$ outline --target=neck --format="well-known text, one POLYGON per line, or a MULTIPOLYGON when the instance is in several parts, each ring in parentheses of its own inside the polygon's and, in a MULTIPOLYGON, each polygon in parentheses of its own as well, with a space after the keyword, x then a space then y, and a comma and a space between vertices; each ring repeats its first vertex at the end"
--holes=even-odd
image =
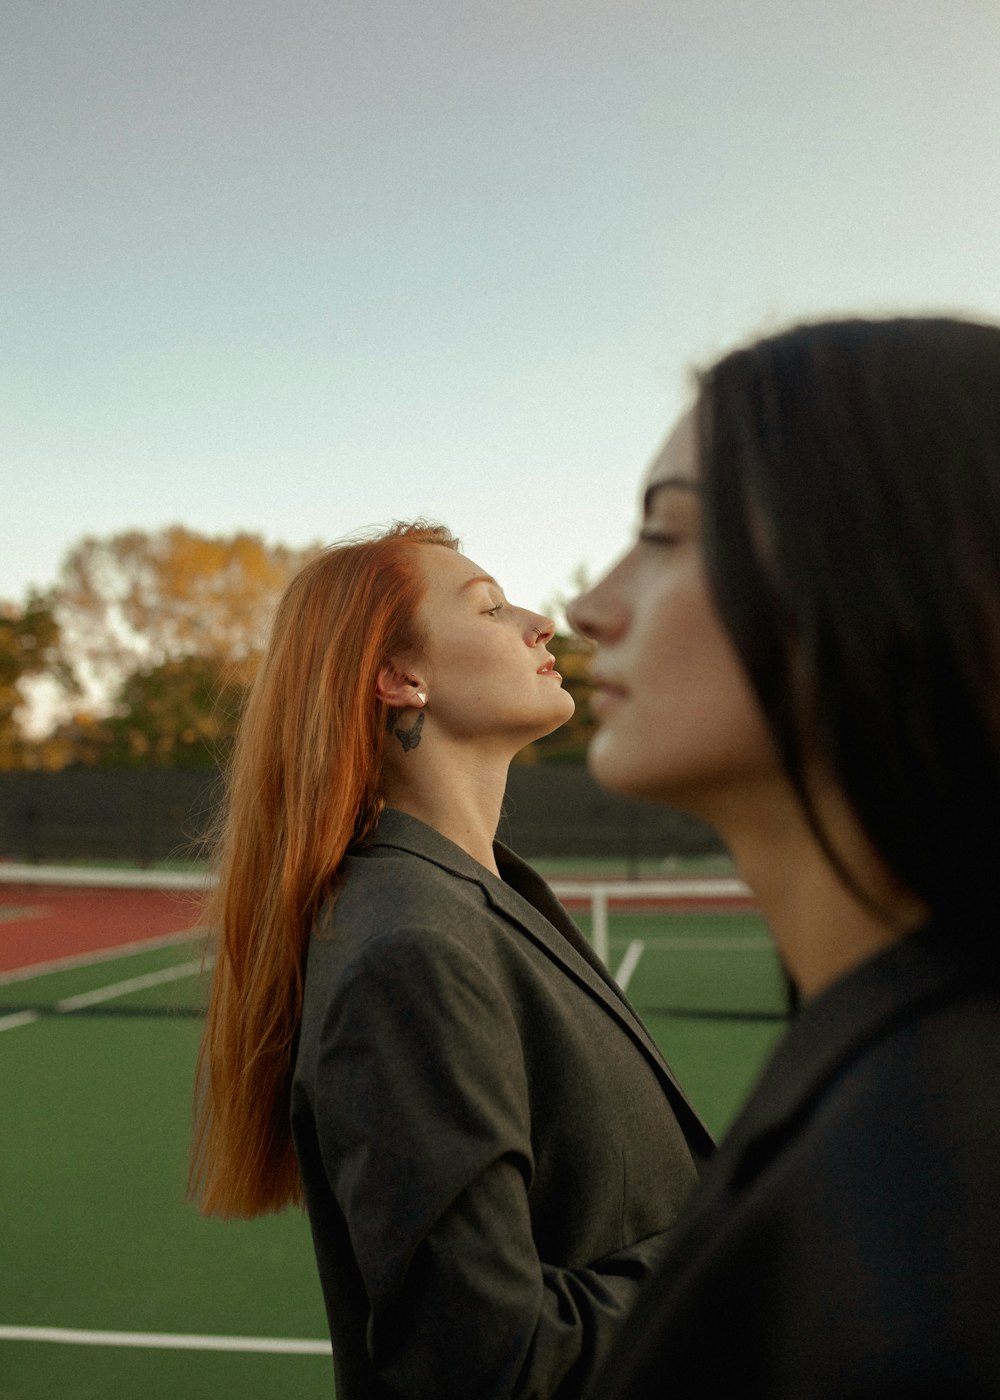
POLYGON ((762 801, 757 795, 744 813, 731 811, 711 819, 727 843, 744 880, 751 887, 787 969, 804 998, 810 998, 914 929, 927 917, 927 909, 919 899, 899 884, 842 800, 834 794, 823 794, 817 805, 824 830, 864 899, 845 883, 813 835, 794 795, 785 790, 762 801))
POLYGON ((494 874, 499 875, 493 851, 493 841, 499 823, 511 756, 489 756, 457 750, 445 756, 437 744, 433 762, 415 750, 398 758, 394 754, 387 758, 383 794, 387 805, 414 816, 446 837, 494 874))

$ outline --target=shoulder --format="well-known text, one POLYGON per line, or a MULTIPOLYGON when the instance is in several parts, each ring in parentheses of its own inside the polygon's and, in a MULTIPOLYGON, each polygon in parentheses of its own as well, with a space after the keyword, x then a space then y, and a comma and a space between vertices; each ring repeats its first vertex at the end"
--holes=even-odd
MULTIPOLYGON (((730 1317, 726 1349, 747 1393, 780 1396, 917 1393, 927 1374, 948 1378, 937 1393, 964 1394, 967 1375, 1000 1374, 1000 1337, 993 1314, 1000 1287, 1000 1217, 994 1208, 995 1182, 1000 1171, 1000 1008, 995 997, 969 990, 936 1005, 913 1009, 832 1069, 821 1089, 767 1129, 724 1144, 688 1214, 670 1264, 651 1293, 642 1326, 661 1341, 651 1347, 664 1374, 688 1360, 703 1362, 687 1344, 721 1314, 730 1317), (881 1390, 887 1376, 901 1383, 881 1390)), ((756 1093, 744 1113, 761 1107, 756 1093)))
POLYGON ((491 913, 483 889, 478 883, 408 851, 383 848, 347 858, 341 887, 322 912, 317 932, 358 949, 368 940, 416 926, 427 927, 447 940, 449 932, 467 925, 470 919, 488 919, 491 913))
POLYGON ((348 858, 343 885, 325 905, 310 938, 306 964, 306 1017, 319 1006, 355 997, 371 1010, 380 999, 393 1006, 399 998, 411 1002, 458 1004, 470 998, 480 1001, 495 991, 491 952, 496 918, 479 884, 407 851, 386 849, 348 858))
MULTIPOLYGON (((829 1227, 836 1231, 842 1204, 852 1198, 884 1213, 883 1220, 911 1214, 938 1197, 947 1216, 960 1178, 1000 1169, 1000 1002, 995 995, 966 987, 931 1005, 909 1008, 827 1065, 825 1075, 806 1092, 789 1093, 787 1111, 761 1134, 745 1133, 748 1160, 734 1170, 750 1186, 749 1195, 775 1182, 775 1203, 794 1186, 810 1197, 816 1227, 830 1214, 829 1227)), ((782 1052, 789 1075, 795 1075, 796 1030, 793 1026, 782 1052)), ((744 1118, 753 1122, 756 1096, 751 1096, 744 1118)))
POLYGON ((924 1181, 910 1165, 950 1143, 973 1159, 997 1152, 1000 1141, 1000 993, 995 976, 953 953, 931 925, 866 963, 804 1005, 775 1052, 726 1140, 726 1165, 740 1196, 747 1196, 783 1174, 794 1171, 807 1179, 817 1175, 838 1183, 837 1191, 854 1185, 870 1200, 883 1191, 899 1200, 911 1189, 937 1189, 943 1174, 935 1169, 924 1181))
POLYGON ((1000 1007, 995 997, 968 990, 937 1005, 913 1010, 840 1065, 812 1100, 803 1102, 771 1135, 752 1141, 741 1162, 730 1165, 736 1209, 717 1241, 739 1254, 748 1249, 781 1289, 798 1300, 791 1312, 819 1327, 822 1310, 832 1308, 863 1331, 867 1319, 880 1318, 896 1342, 916 1347, 927 1318, 946 1331, 954 1301, 985 1290, 992 1299, 1000 1288, 1000 1217, 993 1207, 994 1184, 1000 1171, 1000 1007))
POLYGON ((408 1085, 412 1071, 428 1075, 434 1082, 447 1083, 460 1065, 491 1084, 498 1067, 520 1083, 519 1039, 511 992, 483 930, 491 917, 475 888, 459 877, 420 868, 425 862, 403 856, 400 860, 358 862, 366 867, 346 882, 310 939, 307 956, 298 1056, 298 1077, 311 1075, 322 1060, 329 1076, 334 1065, 358 1080, 382 1084, 386 1071, 408 1085), (381 866, 377 875, 368 867, 381 866))
POLYGON ((881 1172, 878 1179, 895 1178, 896 1184, 917 1176, 909 1166, 912 1152, 932 1151, 946 1140, 957 1146, 967 1136, 967 1148, 1000 1152, 1000 998, 967 986, 935 1004, 913 1009, 890 1024, 866 1046, 846 1060, 817 1099, 807 1134, 825 1155, 863 1152, 865 1140, 908 1152, 892 1173, 881 1172))

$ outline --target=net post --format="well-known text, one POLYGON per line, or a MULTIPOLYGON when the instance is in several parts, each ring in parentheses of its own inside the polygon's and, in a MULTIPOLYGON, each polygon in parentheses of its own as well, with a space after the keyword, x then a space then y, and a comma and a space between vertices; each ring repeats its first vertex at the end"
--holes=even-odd
POLYGON ((608 899, 607 888, 598 884, 591 892, 591 913, 592 941, 595 952, 607 967, 609 958, 608 899))

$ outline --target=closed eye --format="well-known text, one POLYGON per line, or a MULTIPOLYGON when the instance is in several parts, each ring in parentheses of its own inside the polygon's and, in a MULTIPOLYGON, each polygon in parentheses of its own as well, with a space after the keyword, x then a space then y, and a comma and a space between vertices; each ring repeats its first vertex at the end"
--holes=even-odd
POLYGON ((496 617, 505 605, 501 602, 486 611, 486 615, 496 617))
POLYGON ((680 542, 680 536, 668 532, 648 529, 642 529, 638 535, 638 539, 641 543, 663 547, 671 546, 680 542))

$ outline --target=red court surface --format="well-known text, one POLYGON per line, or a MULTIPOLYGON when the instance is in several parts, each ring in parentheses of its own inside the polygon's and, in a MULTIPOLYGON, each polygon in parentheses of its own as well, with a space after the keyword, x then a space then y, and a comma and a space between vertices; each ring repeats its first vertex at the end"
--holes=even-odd
POLYGON ((175 891, 123 889, 101 889, 7 884, 0 886, 0 974, 72 956, 82 955, 186 931, 198 923, 199 903, 196 895, 175 891))

